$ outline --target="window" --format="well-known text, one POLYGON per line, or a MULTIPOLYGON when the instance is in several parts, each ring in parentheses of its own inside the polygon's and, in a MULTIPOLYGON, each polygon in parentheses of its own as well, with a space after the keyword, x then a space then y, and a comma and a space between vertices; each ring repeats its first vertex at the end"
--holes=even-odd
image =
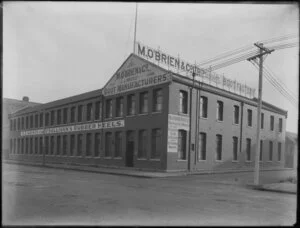
POLYGON ((179 130, 178 133, 178 159, 185 160, 186 160, 186 146, 187 132, 184 130, 179 130))
POLYGON ((233 161, 237 161, 238 159, 238 137, 234 136, 233 139, 233 161))
POLYGON ((239 124, 239 106, 235 105, 234 106, 234 114, 233 112, 234 118, 234 124, 239 124))
POLYGON ((140 105, 139 109, 140 107, 139 113, 144 114, 142 113, 147 113, 148 111, 148 92, 142 92, 144 93, 140 93, 140 105))
POLYGON ((281 161, 281 144, 282 146, 281 142, 278 142, 278 161, 281 161))
POLYGON ((14 119, 13 122, 13 127, 15 131, 16 129, 16 119, 14 119))
POLYGON ((95 157, 99 157, 100 156, 101 144, 101 135, 100 133, 96 133, 95 136, 95 150, 94 154, 95 152, 95 157))
POLYGON ((54 136, 51 136, 50 141, 50 155, 54 155, 55 140, 54 136))
POLYGON ((46 122, 45 125, 48 126, 49 126, 50 121, 49 123, 50 119, 50 113, 48 112, 46 113, 45 122, 46 122))
POLYGON ((87 121, 91 121, 92 120, 93 110, 93 105, 94 104, 91 103, 87 104, 87 121))
POLYGON ((71 135, 70 140, 70 154, 71 156, 75 156, 76 155, 75 150, 76 146, 75 148, 75 135, 71 135))
POLYGON ((43 154, 43 149, 44 151, 43 144, 43 137, 40 137, 39 140, 39 154, 43 154))
POLYGON ((26 129, 29 129, 29 116, 26 116, 26 129))
POLYGON ((158 158, 159 160, 160 156, 161 143, 162 137, 162 133, 161 129, 153 129, 152 132, 152 136, 151 153, 151 158, 158 158))
POLYGON ((251 139, 247 138, 246 141, 246 161, 250 161, 251 159, 251 139))
POLYGON ((198 159, 201 160, 206 160, 206 133, 201 132, 199 135, 199 148, 198 159))
POLYGON ((279 118, 279 132, 282 132, 282 118, 279 118))
POLYGON ((76 108, 74 105, 72 108, 71 106, 71 115, 70 122, 73 123, 75 122, 75 118, 76 108))
POLYGON ((29 154, 29 138, 26 138, 26 152, 24 153, 29 154))
MULTIPOLYGON (((20 154, 22 149, 21 147, 22 145, 21 144, 21 140, 19 137, 18 142, 18 148, 17 153, 20 154)), ((36 152, 38 151, 36 150, 35 150, 36 152)))
POLYGON ((41 113, 40 116, 40 127, 43 127, 44 125, 43 113, 41 113))
POLYGON ((82 117, 83 107, 84 106, 80 105, 79 104, 78 108, 77 112, 78 110, 77 120, 78 122, 82 122, 83 117, 82 119, 82 117))
POLYGON ((91 156, 92 150, 92 134, 90 133, 89 132, 86 136, 86 155, 87 157, 91 156))
POLYGON ((77 156, 82 156, 82 151, 83 147, 82 149, 83 143, 83 135, 82 134, 78 134, 77 137, 77 156))
POLYGON ((68 108, 64 108, 63 111, 63 124, 67 124, 68 114, 68 108))
POLYGON ((259 160, 262 161, 263 153, 263 140, 260 140, 260 156, 259 160))
POLYGON ((163 96, 162 89, 155 89, 153 92, 153 112, 160 112, 162 111, 163 103, 163 96))
POLYGON ((223 102, 221 101, 217 101, 217 120, 222 121, 223 121, 223 102))
POLYGON ((10 120, 10 129, 12 132, 13 128, 13 120, 10 120))
POLYGON ((67 139, 67 135, 64 135, 63 138, 63 148, 62 153, 65 157, 67 154, 67 143, 68 143, 67 139))
POLYGON ((207 113, 208 101, 207 97, 201 96, 200 99, 200 117, 207 118, 207 113))
POLYGON ((274 129, 274 116, 271 115, 270 118, 270 130, 273 131, 274 129))
POLYGON ((138 143, 139 141, 138 150, 138 158, 146 158, 147 154, 147 131, 145 130, 140 130, 139 133, 139 139, 138 143))
POLYGON ((99 101, 98 100, 95 104, 95 120, 97 120, 101 119, 102 109, 101 102, 99 101))
POLYGON ((61 109, 58 109, 57 112, 57 125, 60 125, 61 123, 61 109))
POLYGON ((35 128, 38 128, 38 114, 35 114, 35 128))
POLYGON ((108 99, 110 100, 106 100, 106 118, 112 118, 112 99, 108 99))
MULTIPOLYGON (((33 119, 33 115, 31 115, 30 118, 30 128, 33 128, 33 122, 34 124, 33 119)), ((14 121, 14 126, 15 124, 15 119, 14 121)))
POLYGON ((25 142, 25 140, 26 139, 22 138, 21 145, 22 149, 21 147, 21 153, 24 154, 24 148, 25 144, 24 146, 25 142))
POLYGON ((57 144, 56 147, 57 145, 56 154, 59 155, 60 155, 61 151, 61 136, 59 136, 61 135, 57 136, 57 144))
POLYGON ((136 107, 135 95, 133 94, 129 95, 128 94, 127 100, 128 104, 127 105, 127 114, 130 115, 134 115, 135 113, 135 105, 136 107))
POLYGON ((112 142, 112 133, 110 132, 106 132, 105 137, 105 157, 109 157, 111 156, 112 142))
POLYGON ((216 137, 216 160, 221 161, 222 159, 222 135, 217 134, 216 137))
POLYGON ((124 106, 123 101, 124 100, 123 97, 120 97, 116 99, 116 117, 120 117, 123 116, 123 104, 124 106))
POLYGON ((35 154, 39 154, 38 141, 38 137, 35 137, 35 154))
POLYGON ((48 155, 49 153, 49 136, 45 136, 45 154, 48 155))
MULTIPOLYGON (((18 118, 18 120, 17 127, 19 131, 21 128, 21 118, 18 118)), ((36 126, 37 127, 38 127, 37 123, 36 126)))
POLYGON ((30 149, 29 153, 32 154, 33 154, 33 139, 31 136, 30 141, 30 149))
POLYGON ((51 111, 51 126, 54 125, 55 121, 55 112, 53 111, 51 111))
POLYGON ((264 127, 264 113, 261 113, 261 129, 265 128, 264 127))
POLYGON ((182 113, 186 114, 188 113, 187 110, 188 95, 186 91, 180 91, 179 97, 180 101, 179 112, 182 113))
POLYGON ((248 119, 247 123, 248 121, 248 126, 250 126, 251 128, 252 124, 252 110, 248 109, 247 112, 247 121, 248 119))
POLYGON ((115 135, 115 152, 114 157, 121 157, 122 153, 122 132, 116 132, 115 135))
POLYGON ((13 139, 10 139, 10 153, 13 153, 13 139))
POLYGON ((269 141, 269 161, 272 161, 273 159, 273 142, 271 141, 269 141))
POLYGON ((21 122, 21 129, 24 130, 25 126, 25 119, 26 118, 22 117, 21 122))

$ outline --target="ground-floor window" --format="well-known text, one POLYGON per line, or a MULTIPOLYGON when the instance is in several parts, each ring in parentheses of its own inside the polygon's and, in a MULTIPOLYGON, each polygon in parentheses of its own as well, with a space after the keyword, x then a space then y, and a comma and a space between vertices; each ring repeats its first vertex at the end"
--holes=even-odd
POLYGON ((122 132, 118 131, 120 132, 116 132, 115 135, 115 152, 114 156, 117 157, 121 157, 122 153, 122 132))
POLYGON ((59 136, 61 135, 57 136, 57 140, 56 144, 57 142, 56 147, 57 145, 56 154, 59 155, 60 155, 61 151, 61 136, 59 136))
POLYGON ((21 141, 20 137, 18 140, 18 154, 20 154, 22 149, 21 141))
POLYGON ((94 154, 95 152, 95 157, 96 157, 100 156, 101 144, 101 135, 100 133, 96 133, 95 136, 95 149, 94 154))
POLYGON ((86 155, 87 157, 91 156, 92 139, 92 134, 90 133, 89 132, 86 136, 86 155))
POLYGON ((26 138, 26 143, 25 148, 26 150, 25 149, 25 154, 28 154, 29 146, 29 138, 26 138))
POLYGON ((45 154, 48 155, 49 153, 49 136, 45 136, 45 154))
POLYGON ((252 139, 248 138, 246 140, 246 161, 250 161, 251 159, 251 140, 252 139))
POLYGON ((12 155, 13 151, 13 139, 10 139, 10 152, 12 155))
POLYGON ((146 158, 147 154, 147 131, 145 130, 140 130, 139 133, 139 139, 138 144, 139 142, 138 149, 138 158, 146 158))
POLYGON ((71 156, 75 156, 75 135, 71 135, 70 138, 70 152, 71 156))
POLYGON ((160 152, 162 141, 162 133, 161 129, 154 129, 152 130, 151 151, 151 158, 156 158, 156 159, 160 158, 160 152))
POLYGON ((278 142, 278 161, 281 161, 281 144, 282 146, 281 142, 278 142))
POLYGON ((184 130, 179 130, 178 133, 178 159, 185 160, 186 160, 186 148, 187 132, 184 130))
POLYGON ((106 132, 105 137, 105 157, 109 157, 111 156, 112 140, 112 133, 110 132, 106 132))
POLYGON ((50 141, 50 155, 53 155, 54 153, 55 140, 54 136, 51 136, 50 141))
POLYGON ((222 159, 222 135, 217 134, 216 137, 216 160, 221 161, 222 159))
POLYGON ((43 154, 43 149, 44 151, 43 144, 43 137, 40 137, 39 140, 39 146, 40 144, 39 149, 39 154, 43 154))
POLYGON ((233 161, 237 161, 238 159, 238 137, 234 136, 233 139, 233 161))
POLYGON ((33 138, 31 136, 30 141, 30 154, 33 154, 33 138))
POLYGON ((271 141, 269 141, 269 161, 272 161, 273 159, 273 142, 271 141))
POLYGON ((199 147, 198 160, 206 160, 206 139, 207 141, 206 137, 206 133, 202 132, 200 132, 199 135, 199 147))
POLYGON ((83 135, 82 134, 78 134, 77 137, 77 156, 82 156, 82 152, 83 140, 83 135))
POLYGON ((67 143, 68 145, 67 135, 64 135, 63 138, 63 155, 67 155, 67 143))

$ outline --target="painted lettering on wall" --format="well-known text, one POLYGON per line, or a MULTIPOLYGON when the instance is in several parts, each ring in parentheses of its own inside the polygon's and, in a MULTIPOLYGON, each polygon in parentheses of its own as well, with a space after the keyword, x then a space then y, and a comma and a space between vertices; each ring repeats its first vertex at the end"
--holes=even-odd
POLYGON ((115 120, 117 121, 97 122, 85 124, 72 125, 68 126, 58 127, 49 128, 33 130, 25 131, 21 131, 21 136, 27 136, 36 135, 49 134, 64 133, 80 131, 84 131, 101 129, 116 128, 124 127, 126 125, 125 124, 124 120, 115 120))

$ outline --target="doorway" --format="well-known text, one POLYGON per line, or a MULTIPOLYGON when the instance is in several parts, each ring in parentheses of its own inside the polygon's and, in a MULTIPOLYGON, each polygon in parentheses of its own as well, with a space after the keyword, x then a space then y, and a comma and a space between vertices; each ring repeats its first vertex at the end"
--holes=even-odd
POLYGON ((132 131, 128 131, 127 133, 126 152, 126 166, 129 167, 133 167, 134 150, 134 132, 132 131))

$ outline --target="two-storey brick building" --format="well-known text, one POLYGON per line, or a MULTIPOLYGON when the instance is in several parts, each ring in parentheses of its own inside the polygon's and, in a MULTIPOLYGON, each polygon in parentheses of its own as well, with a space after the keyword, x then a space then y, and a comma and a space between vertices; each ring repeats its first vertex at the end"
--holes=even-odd
MULTIPOLYGON (((254 161, 256 134, 256 121, 257 101, 197 81, 193 83, 191 79, 164 69, 132 53, 102 89, 97 90, 30 108, 11 115, 10 154, 10 159, 35 161, 41 163, 44 156, 46 163, 75 163, 114 167, 131 167, 149 170, 171 171, 176 170, 201 170, 205 171, 226 170, 237 170, 248 169, 254 165, 254 161), (190 107, 190 99, 192 95, 192 104, 190 107)), ((263 101, 261 132, 261 144, 262 152, 260 158, 262 168, 276 167, 280 168, 284 167, 285 129, 287 112, 263 101)))

